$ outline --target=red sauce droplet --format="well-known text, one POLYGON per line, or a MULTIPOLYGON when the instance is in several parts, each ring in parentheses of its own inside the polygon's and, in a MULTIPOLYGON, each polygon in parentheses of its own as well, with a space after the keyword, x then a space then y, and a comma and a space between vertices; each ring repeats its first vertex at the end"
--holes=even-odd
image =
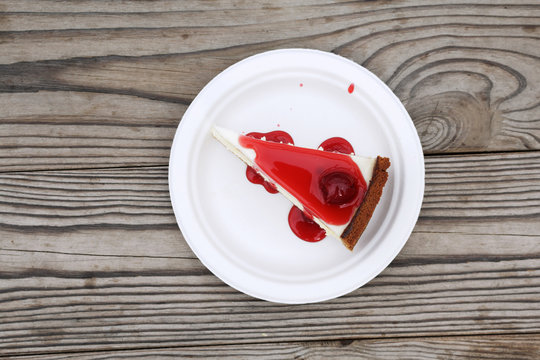
POLYGON ((239 145, 255 150, 256 154, 255 162, 262 171, 277 182, 286 190, 303 204, 308 216, 314 215, 329 224, 338 225, 346 224, 351 218, 363 199, 367 189, 367 185, 356 163, 348 156, 341 154, 291 146, 281 143, 262 141, 252 137, 239 135, 239 145))
POLYGON ((318 146, 325 151, 341 153, 346 154, 354 154, 354 150, 351 144, 346 140, 340 137, 333 137, 326 140, 318 146))
POLYGON ((351 94, 353 93, 354 89, 354 83, 351 83, 348 88, 348 92, 351 94))
POLYGON ((290 211, 288 217, 288 221, 291 229, 296 236, 303 240, 310 242, 317 242, 325 238, 326 232, 316 223, 311 219, 306 216, 297 206, 293 206, 290 211))
MULTIPOLYGON (((258 139, 264 138, 268 141, 276 142, 281 143, 289 143, 294 144, 292 137, 287 132, 281 131, 274 131, 266 133, 252 132, 245 135, 258 139)), ((275 186, 267 181, 258 173, 251 167, 247 166, 246 172, 246 176, 249 181, 255 184, 259 184, 263 186, 268 192, 274 194, 278 192, 275 186)))

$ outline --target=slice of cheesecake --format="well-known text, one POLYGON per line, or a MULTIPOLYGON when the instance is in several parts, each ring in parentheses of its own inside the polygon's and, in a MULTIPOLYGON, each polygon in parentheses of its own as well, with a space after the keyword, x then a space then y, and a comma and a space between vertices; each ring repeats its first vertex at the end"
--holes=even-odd
POLYGON ((349 250, 353 249, 369 222, 382 194, 383 188, 388 178, 387 170, 390 165, 389 159, 384 157, 371 158, 300 147, 290 144, 278 143, 239 134, 227 129, 214 126, 211 131, 214 137, 249 166, 253 168, 267 181, 310 218, 325 230, 327 234, 340 239, 349 250))

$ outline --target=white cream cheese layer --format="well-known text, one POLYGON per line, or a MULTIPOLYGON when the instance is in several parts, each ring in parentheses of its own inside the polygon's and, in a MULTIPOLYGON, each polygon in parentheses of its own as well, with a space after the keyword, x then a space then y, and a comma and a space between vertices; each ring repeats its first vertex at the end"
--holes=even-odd
MULTIPOLYGON (((275 186, 277 190, 296 206, 303 211, 305 209, 300 202, 286 190, 278 184, 277 184, 265 173, 254 162, 256 155, 255 150, 243 147, 239 143, 239 134, 228 129, 216 126, 213 126, 211 131, 213 136, 229 150, 237 156, 249 166, 253 167, 267 181, 275 186)), ((353 161, 357 164, 368 186, 372 177, 376 158, 363 157, 354 155, 349 155, 353 161)), ((314 216, 313 220, 326 231, 327 235, 331 235, 339 239, 341 235, 349 223, 341 225, 334 225, 328 224, 314 216)))

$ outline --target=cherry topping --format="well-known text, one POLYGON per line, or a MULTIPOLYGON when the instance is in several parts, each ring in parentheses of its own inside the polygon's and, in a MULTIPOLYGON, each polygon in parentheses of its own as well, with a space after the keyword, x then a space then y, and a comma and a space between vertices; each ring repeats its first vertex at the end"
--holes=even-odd
MULTIPOLYGON (((349 175, 345 173, 333 172, 321 178, 319 185, 324 196, 327 202, 335 204, 341 204, 349 202, 354 199, 359 188, 358 186, 353 186, 349 175)), ((289 212, 289 226, 296 236, 305 241, 311 242, 320 241, 326 236, 326 232, 320 226, 307 216, 294 205, 289 212)), ((318 146, 324 151, 341 153, 346 154, 354 154, 353 146, 346 140, 340 137, 331 137, 318 146)))
MULTIPOLYGON (((297 149, 292 152, 288 150, 280 155, 280 151, 291 148, 281 146, 274 149, 273 161, 263 155, 265 150, 273 145, 266 145, 246 142, 247 138, 240 141, 242 146, 255 147, 259 157, 258 161, 271 161, 263 167, 266 171, 277 172, 283 174, 284 170, 296 182, 305 181, 304 177, 311 174, 317 177, 312 188, 313 194, 324 206, 332 206, 337 212, 346 211, 363 198, 366 189, 353 174, 352 168, 337 166, 327 168, 325 172, 321 173, 317 169, 320 161, 326 161, 317 156, 318 160, 304 158, 300 155, 314 150, 307 150, 297 149), (302 168, 306 168, 306 174, 302 168)), ((310 242, 316 242, 326 238, 326 231, 314 222, 312 216, 303 212, 294 205, 289 212, 288 221, 292 232, 301 239, 310 242)), ((334 137, 324 141, 320 146, 325 152, 349 154, 354 154, 354 149, 348 141, 339 137, 334 137)), ((284 131, 274 131, 266 133, 252 132, 245 136, 257 139, 263 139, 269 142, 285 144, 294 144, 292 137, 284 131)), ((248 167, 246 171, 246 176, 250 182, 263 185, 269 193, 278 193, 277 189, 252 168, 248 167)))
POLYGON ((290 211, 288 217, 289 224, 291 229, 296 236, 305 241, 312 242, 317 242, 325 238, 326 234, 325 230, 321 228, 318 224, 308 217, 297 207, 293 206, 290 211))
MULTIPOLYGON (((336 171, 322 176, 319 181, 319 185, 320 187, 326 202, 331 204, 340 205, 346 204, 354 200, 359 190, 359 187, 355 179, 349 173, 336 171)), ((340 137, 332 137, 320 144, 319 148, 321 148, 325 151, 347 154, 354 154, 354 150, 351 144, 346 140, 340 137)))
POLYGON ((355 200, 357 196, 359 189, 358 183, 352 175, 346 172, 340 171, 334 171, 322 176, 319 181, 319 186, 323 194, 325 202, 334 205, 345 205, 355 200))

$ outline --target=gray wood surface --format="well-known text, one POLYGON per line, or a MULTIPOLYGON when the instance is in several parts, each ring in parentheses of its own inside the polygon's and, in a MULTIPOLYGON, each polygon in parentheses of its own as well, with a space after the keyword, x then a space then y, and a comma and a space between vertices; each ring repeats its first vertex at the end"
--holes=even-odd
POLYGON ((295 358, 452 359, 456 358, 537 359, 540 355, 540 4, 535 1, 335 1, 325 0, 261 1, 68 1, 0 0, 0 356, 37 358, 199 357, 210 358, 295 358), (400 97, 416 125, 426 156, 426 191, 420 218, 410 239, 395 261, 369 284, 345 296, 324 303, 294 306, 273 304, 253 299, 225 285, 205 268, 187 246, 173 216, 167 185, 167 165, 172 139, 183 113, 204 85, 226 67, 250 55, 268 50, 293 47, 314 48, 334 52, 360 63, 380 77, 400 97))
POLYGON ((87 1, 69 2, 4 1, 0 5, 3 14, 0 20, 0 107, 2 111, 0 159, 0 171, 148 165, 166 164, 174 131, 189 103, 204 85, 224 68, 245 57, 266 50, 291 47, 310 47, 337 53, 364 65, 389 85, 403 101, 416 125, 426 153, 540 149, 540 100, 538 92, 540 58, 540 7, 533 2, 519 1, 494 3, 490 1, 465 3, 404 1, 396 2, 296 1, 263 3, 238 1, 198 2, 106 2, 106 6, 87 1))
MULTIPOLYGON (((379 360, 388 359, 419 360, 457 358, 497 360, 537 360, 540 356, 540 340, 537 336, 525 335, 523 336, 458 337, 435 338, 383 339, 378 340, 344 341, 235 345, 201 347, 191 347, 145 350, 122 351, 91 353, 83 353, 65 354, 54 358, 61 359, 90 359, 143 358, 154 359, 177 358, 228 359, 303 359, 307 360, 342 359, 368 359, 379 360)), ((24 359, 35 360, 50 358, 50 355, 24 356, 24 359)))
POLYGON ((149 168, 8 173, 0 175, 3 220, 0 230, 1 294, 0 348, 6 353, 67 351, 185 345, 194 346, 245 343, 303 341, 384 337, 535 333, 540 332, 540 224, 538 215, 540 199, 540 153, 497 154, 427 157, 426 196, 420 219, 408 243, 390 267, 366 286, 341 298, 319 304, 292 306, 273 304, 253 299, 225 285, 206 270, 191 252, 177 229, 169 202, 165 167, 149 168))

